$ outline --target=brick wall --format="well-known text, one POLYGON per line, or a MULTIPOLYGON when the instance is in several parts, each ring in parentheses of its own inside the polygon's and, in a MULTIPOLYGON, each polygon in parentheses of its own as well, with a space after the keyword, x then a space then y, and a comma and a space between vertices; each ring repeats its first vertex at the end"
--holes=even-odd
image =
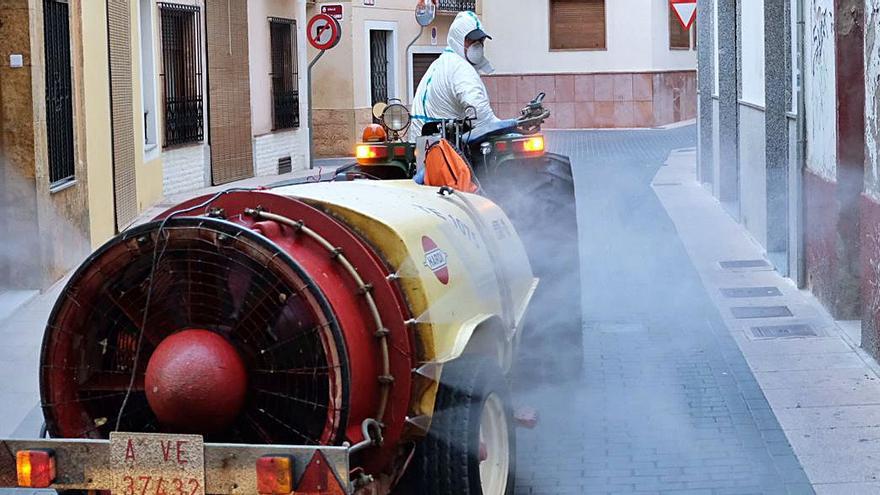
POLYGON ((254 138, 254 155, 255 175, 260 176, 273 175, 278 173, 278 160, 284 157, 292 157, 292 171, 308 169, 309 165, 306 160, 308 149, 308 138, 306 130, 290 130, 267 134, 254 138))
POLYGON ((163 191, 165 195, 189 191, 210 185, 208 174, 208 145, 195 145, 166 150, 162 155, 164 176, 163 181, 163 191))
POLYGON ((521 108, 539 92, 546 92, 545 104, 551 111, 551 117, 545 125, 549 128, 607 128, 652 127, 696 118, 696 71, 677 72, 602 74, 534 74, 489 76, 484 78, 495 113, 503 119, 518 116, 521 108))

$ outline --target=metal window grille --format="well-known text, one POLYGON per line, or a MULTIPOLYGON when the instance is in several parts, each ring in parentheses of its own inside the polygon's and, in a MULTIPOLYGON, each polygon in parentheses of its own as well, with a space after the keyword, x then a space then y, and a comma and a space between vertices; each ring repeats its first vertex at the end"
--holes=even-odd
POLYGON ((381 102, 388 102, 388 57, 387 44, 389 31, 381 30, 370 30, 371 77, 371 105, 381 102))
POLYGON ((273 130, 296 128, 300 126, 297 49, 296 40, 296 24, 294 20, 278 18, 269 18, 271 45, 271 63, 272 71, 270 75, 272 83, 273 111, 273 130))
POLYGON ((476 11, 476 0, 439 0, 439 4, 438 7, 440 11, 454 12, 467 11, 476 11))
POLYGON ((54 0, 43 0, 46 91, 46 121, 50 186, 57 186, 75 179, 71 67, 68 3, 54 0))
POLYGON ((204 115, 202 81, 201 24, 200 7, 159 2, 161 19, 163 72, 160 76, 163 82, 165 122, 164 129, 164 147, 194 142, 201 142, 204 138, 204 115))

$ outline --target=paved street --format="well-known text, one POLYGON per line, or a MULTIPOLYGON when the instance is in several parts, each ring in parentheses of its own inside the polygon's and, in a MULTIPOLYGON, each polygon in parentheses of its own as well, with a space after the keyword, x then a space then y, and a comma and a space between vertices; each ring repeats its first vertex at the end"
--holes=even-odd
MULTIPOLYGON (((671 150, 695 146, 694 126, 670 130, 552 133, 548 139, 551 149, 572 157, 579 203, 585 316, 584 365, 582 377, 555 377, 547 383, 527 379, 535 373, 520 369, 519 401, 539 408, 541 419, 538 428, 518 434, 518 494, 615 493, 749 494, 814 493, 746 362, 707 293, 651 183, 671 150)), ((535 352, 524 345, 523 353, 535 352)))

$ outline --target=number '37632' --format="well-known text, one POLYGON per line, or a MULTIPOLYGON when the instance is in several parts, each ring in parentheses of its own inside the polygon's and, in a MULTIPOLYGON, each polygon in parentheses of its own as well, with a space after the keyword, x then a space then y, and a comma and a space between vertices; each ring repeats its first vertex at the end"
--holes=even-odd
POLYGON ((123 479, 123 495, 194 495, 199 492, 200 486, 200 481, 194 478, 184 479, 171 478, 173 479, 155 478, 151 476, 125 476, 123 479))

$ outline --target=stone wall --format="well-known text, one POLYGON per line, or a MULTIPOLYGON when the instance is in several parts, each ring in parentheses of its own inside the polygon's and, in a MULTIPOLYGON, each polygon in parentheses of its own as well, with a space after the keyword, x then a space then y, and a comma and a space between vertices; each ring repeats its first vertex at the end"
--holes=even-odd
POLYGON ((635 73, 536 74, 488 76, 484 78, 494 110, 500 118, 511 118, 519 115, 520 109, 540 92, 546 93, 545 104, 551 111, 551 116, 544 126, 548 128, 572 129, 577 128, 624 128, 658 126, 696 118, 696 71, 675 72, 635 73))
POLYGON ((353 156, 355 143, 361 139, 361 134, 365 126, 372 122, 371 110, 367 108, 362 109, 313 109, 313 139, 315 158, 340 157, 353 156))

